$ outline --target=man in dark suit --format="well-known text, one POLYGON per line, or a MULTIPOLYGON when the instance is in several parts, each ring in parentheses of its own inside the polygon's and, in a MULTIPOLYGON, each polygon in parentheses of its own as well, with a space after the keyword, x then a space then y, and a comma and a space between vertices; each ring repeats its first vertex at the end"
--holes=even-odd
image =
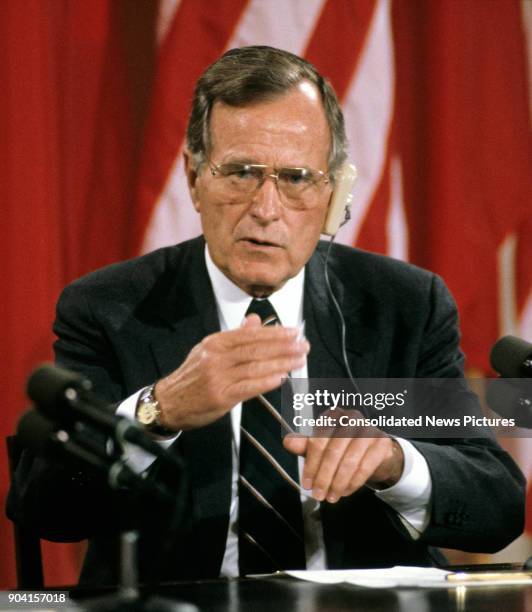
MULTIPOLYGON (((513 462, 491 437, 456 440, 409 441, 383 434, 365 438, 288 436, 270 452, 277 461, 274 470, 251 484, 244 465, 255 451, 249 444, 251 430, 262 443, 263 427, 247 420, 260 412, 252 398, 275 390, 287 372, 316 378, 375 377, 461 377, 463 364, 454 304, 440 278, 405 263, 335 245, 326 264, 326 245, 318 242, 346 148, 343 120, 334 92, 310 64, 288 53, 262 46, 230 51, 204 73, 197 85, 188 131, 185 165, 192 201, 202 220, 203 237, 95 272, 66 287, 59 302, 55 326, 57 363, 86 374, 98 395, 118 404, 118 413, 137 418, 154 438, 184 459, 189 491, 183 500, 187 519, 162 573, 166 577, 210 577, 252 572, 254 568, 319 567, 365 567, 399 564, 431 564, 437 561, 436 545, 484 552, 499 549, 521 533, 523 520, 523 478, 513 462), (279 496, 274 471, 301 482, 292 521, 284 518, 271 500, 279 496), (281 525, 261 529, 262 519, 249 522, 249 532, 243 532, 249 492, 281 525), (347 330, 343 352, 339 315, 324 284, 325 265, 347 330), (281 326, 263 326, 259 310, 266 304, 281 326), (273 495, 269 500, 261 493, 263 484, 273 495), (305 338, 298 332, 304 320, 305 338)), ((128 522, 142 525, 141 572, 147 572, 157 556, 168 518, 155 502, 132 503, 128 495, 110 495, 102 481, 27 455, 23 460, 10 496, 9 513, 17 520, 30 522, 51 539, 91 538, 83 579, 91 584, 114 581, 117 561, 115 535, 128 522)), ((171 484, 172 475, 152 457, 131 449, 128 458, 133 469, 171 484)))

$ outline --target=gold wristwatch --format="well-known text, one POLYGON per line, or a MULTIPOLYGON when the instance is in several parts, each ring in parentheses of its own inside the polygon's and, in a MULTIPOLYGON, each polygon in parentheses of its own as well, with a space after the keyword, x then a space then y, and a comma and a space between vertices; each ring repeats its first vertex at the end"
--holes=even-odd
POLYGON ((168 438, 176 435, 176 432, 165 427, 160 423, 159 418, 161 414, 159 403, 154 394, 155 383, 142 390, 138 399, 135 414, 136 419, 143 427, 147 432, 155 436, 168 438))

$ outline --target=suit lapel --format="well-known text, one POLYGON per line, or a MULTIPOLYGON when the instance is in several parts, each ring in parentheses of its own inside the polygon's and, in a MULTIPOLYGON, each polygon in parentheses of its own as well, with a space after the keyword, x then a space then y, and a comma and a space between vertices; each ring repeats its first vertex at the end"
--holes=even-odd
POLYGON ((191 349, 207 335, 220 331, 214 296, 204 261, 204 241, 193 243, 192 252, 183 258, 184 262, 172 271, 169 288, 166 295, 162 296, 160 303, 154 306, 165 323, 164 333, 158 335, 150 345, 161 376, 165 376, 182 364, 191 349))
MULTIPOLYGON (((327 290, 324 274, 325 256, 319 246, 307 265, 306 273, 304 310, 305 328, 311 347, 308 364, 309 378, 346 378, 348 375, 342 354, 341 327, 340 317, 327 290)), ((366 302, 366 292, 363 286, 353 283, 347 287, 341 276, 339 261, 332 255, 329 267, 329 277, 332 290, 344 318, 346 330, 346 349, 349 365, 354 376, 358 378, 371 377, 375 351, 373 349, 378 339, 372 324, 371 313, 366 302)))

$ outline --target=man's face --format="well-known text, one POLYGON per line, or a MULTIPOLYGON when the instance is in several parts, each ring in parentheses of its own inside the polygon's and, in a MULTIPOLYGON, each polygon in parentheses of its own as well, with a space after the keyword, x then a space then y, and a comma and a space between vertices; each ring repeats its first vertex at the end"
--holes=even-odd
MULTIPOLYGON (((250 295, 265 296, 280 288, 288 279, 296 275, 310 257, 318 241, 330 198, 331 188, 326 184, 319 192, 319 200, 316 206, 308 210, 293 210, 284 205, 273 180, 267 179, 259 190, 238 203, 220 194, 220 178, 212 175, 207 161, 197 174, 189 155, 185 153, 185 163, 192 199, 196 210, 200 213, 203 231, 213 261, 233 282, 250 295)), ((239 108, 216 103, 212 110, 210 124, 211 146, 209 157, 214 164, 237 162, 261 164, 276 168, 287 167, 305 167, 326 172, 330 143, 330 132, 319 95, 315 87, 304 81, 284 96, 268 102, 262 102, 239 108)))

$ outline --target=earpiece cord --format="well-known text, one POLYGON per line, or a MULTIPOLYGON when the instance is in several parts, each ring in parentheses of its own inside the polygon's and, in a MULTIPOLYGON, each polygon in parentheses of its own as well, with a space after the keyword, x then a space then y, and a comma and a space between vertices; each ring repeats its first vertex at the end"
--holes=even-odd
POLYGON ((346 326, 344 317, 332 288, 329 277, 328 270, 329 257, 331 252, 333 242, 336 235, 332 235, 327 249, 324 266, 324 275, 327 291, 334 305, 340 321, 341 345, 342 355, 347 372, 351 382, 356 391, 361 392, 352 373, 347 357, 346 346, 346 326))

